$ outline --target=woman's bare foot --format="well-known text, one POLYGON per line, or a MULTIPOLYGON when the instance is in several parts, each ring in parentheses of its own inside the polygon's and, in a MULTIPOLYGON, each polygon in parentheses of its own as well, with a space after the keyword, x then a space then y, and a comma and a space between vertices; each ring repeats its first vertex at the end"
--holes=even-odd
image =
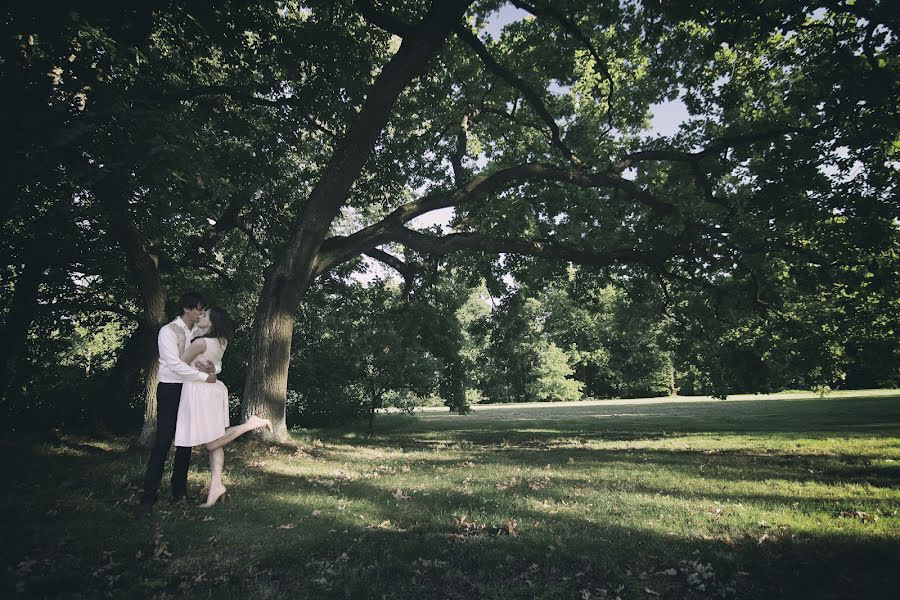
POLYGON ((264 427, 270 431, 268 432, 273 432, 272 422, 268 419, 263 419, 255 415, 251 415, 247 422, 253 422, 256 426, 256 428, 264 427))
POLYGON ((224 501, 227 497, 227 488, 222 486, 214 489, 210 487, 210 489, 206 503, 200 505, 200 507, 209 508, 215 505, 217 501, 221 500, 224 501))

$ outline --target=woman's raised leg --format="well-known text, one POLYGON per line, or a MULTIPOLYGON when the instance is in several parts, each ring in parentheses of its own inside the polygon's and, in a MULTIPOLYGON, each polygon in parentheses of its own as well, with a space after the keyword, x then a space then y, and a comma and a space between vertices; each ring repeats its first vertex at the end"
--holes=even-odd
POLYGON ((224 435, 206 444, 206 448, 211 451, 222 447, 233 441, 245 433, 255 429, 265 427, 272 431, 271 422, 267 419, 262 419, 253 415, 243 424, 227 428, 224 435))

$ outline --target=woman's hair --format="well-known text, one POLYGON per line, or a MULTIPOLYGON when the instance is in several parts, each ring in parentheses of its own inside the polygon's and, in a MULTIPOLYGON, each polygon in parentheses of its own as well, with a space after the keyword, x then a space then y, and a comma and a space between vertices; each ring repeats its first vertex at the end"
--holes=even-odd
POLYGON ((203 337, 223 339, 227 342, 231 341, 234 332, 232 319, 228 313, 223 309, 219 307, 209 307, 208 314, 211 324, 209 331, 203 337))

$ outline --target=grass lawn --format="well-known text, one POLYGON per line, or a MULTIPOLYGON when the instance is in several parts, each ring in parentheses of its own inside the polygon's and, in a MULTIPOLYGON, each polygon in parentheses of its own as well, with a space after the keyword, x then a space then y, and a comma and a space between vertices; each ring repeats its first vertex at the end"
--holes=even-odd
MULTIPOLYGON (((893 598, 900 587, 900 391, 890 394, 817 398, 798 395, 717 400, 688 398, 483 407, 465 418, 438 411, 378 416, 373 435, 364 428, 296 431, 292 444, 275 447, 239 442, 226 449, 226 482, 232 499, 210 510, 169 506, 167 481, 152 519, 140 522, 133 519, 147 451, 129 448, 130 439, 100 439, 59 433, 43 437, 6 435, 0 443, 7 478, 0 501, 4 597, 374 598, 893 598)), ((195 451, 189 485, 198 500, 208 473, 205 452, 195 451)))

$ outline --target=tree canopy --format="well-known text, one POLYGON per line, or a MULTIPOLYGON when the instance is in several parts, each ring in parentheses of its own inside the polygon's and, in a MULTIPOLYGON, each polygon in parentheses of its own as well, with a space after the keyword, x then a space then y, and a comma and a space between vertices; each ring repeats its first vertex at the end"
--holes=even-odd
MULTIPOLYGON (((153 332, 166 318, 165 299, 185 287, 206 289, 237 316, 242 327, 233 354, 231 388, 241 396, 242 410, 271 416, 283 438, 290 374, 317 362, 303 315, 325 319, 354 303, 376 302, 362 328, 393 350, 366 364, 401 388, 461 398, 465 393, 466 330, 438 331, 463 306, 437 296, 442 275, 486 289, 507 307, 527 306, 526 290, 548 310, 545 334, 530 347, 544 358, 530 394, 569 398, 599 389, 584 369, 626 369, 600 356, 598 301, 621 328, 642 327, 647 386, 676 388, 675 373, 697 391, 764 390, 799 381, 824 385, 897 381, 897 189, 900 140, 898 17, 886 2, 668 2, 347 0, 343 1, 73 3, 65 10, 15 0, 2 9, 0 74, 5 84, 2 208, 3 355, 0 394, 8 408, 53 385, 39 380, 66 370, 73 346, 99 368, 92 390, 97 421, 110 420, 149 376, 135 402, 152 422, 153 332), (397 272, 403 289, 379 293, 349 283, 365 254, 397 272), (681 101, 690 116, 672 136, 655 135, 649 126, 655 105, 681 101), (397 382, 397 367, 429 359, 430 380, 397 382), (452 207, 450 231, 415 226, 417 217, 452 207), (526 15, 490 35, 487 27, 512 6, 526 15), (400 342, 439 335, 444 351, 400 342), (412 319, 435 324, 429 332, 404 325, 412 319), (627 296, 601 291, 611 284, 627 296)), ((491 335, 493 345, 516 334, 512 325, 491 335)), ((358 353, 373 343, 357 330, 358 353)))

